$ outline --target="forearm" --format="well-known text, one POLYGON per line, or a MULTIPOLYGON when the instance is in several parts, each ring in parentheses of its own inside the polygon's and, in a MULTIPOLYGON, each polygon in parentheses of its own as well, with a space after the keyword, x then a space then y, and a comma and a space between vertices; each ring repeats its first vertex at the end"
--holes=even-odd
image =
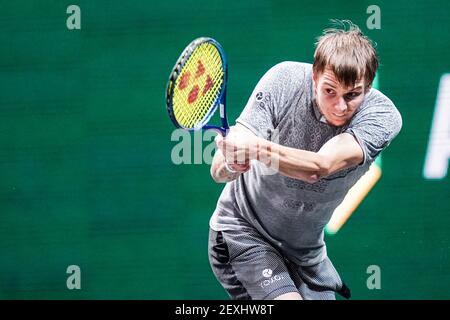
MULTIPOLYGON (((329 140, 316 152, 287 147, 264 139, 255 135, 244 128, 236 127, 229 134, 226 139, 218 139, 218 146, 222 153, 222 162, 224 152, 228 163, 241 163, 243 158, 246 164, 255 159, 283 175, 308 182, 313 183, 324 177, 344 169, 361 164, 364 159, 364 153, 359 143, 353 135, 348 133, 343 133, 333 137, 329 140)), ((219 176, 216 173, 217 178, 221 180, 219 176)), ((218 168, 223 169, 216 165, 216 170, 218 168)))
POLYGON ((221 149, 218 149, 215 154, 211 165, 211 169, 210 171, 211 175, 215 182, 220 183, 224 183, 232 181, 238 178, 241 173, 239 172, 230 172, 227 167, 226 165, 225 158, 220 150, 221 149))
POLYGON ((316 182, 319 178, 329 174, 329 166, 326 157, 315 152, 292 148, 280 145, 263 139, 259 139, 257 149, 257 160, 276 170, 282 174, 289 177, 306 181, 311 183, 316 182))

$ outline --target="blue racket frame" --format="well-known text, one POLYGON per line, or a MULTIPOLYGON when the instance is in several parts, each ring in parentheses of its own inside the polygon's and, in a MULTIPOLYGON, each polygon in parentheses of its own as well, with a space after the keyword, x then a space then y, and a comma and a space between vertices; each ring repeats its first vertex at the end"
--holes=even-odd
POLYGON ((178 128, 181 128, 189 131, 206 130, 213 130, 217 131, 224 136, 228 133, 229 127, 226 112, 226 93, 227 89, 228 67, 227 59, 224 51, 222 47, 214 38, 202 37, 194 40, 187 46, 178 59, 170 75, 166 90, 166 105, 169 116, 174 125, 178 128), (175 117, 173 109, 173 93, 176 81, 181 72, 182 68, 188 60, 195 48, 206 42, 212 43, 217 48, 222 60, 222 64, 224 75, 221 91, 208 112, 204 118, 200 121, 198 125, 193 128, 186 128, 179 124, 175 117), (220 117, 222 126, 209 125, 208 123, 215 112, 219 108, 220 117))

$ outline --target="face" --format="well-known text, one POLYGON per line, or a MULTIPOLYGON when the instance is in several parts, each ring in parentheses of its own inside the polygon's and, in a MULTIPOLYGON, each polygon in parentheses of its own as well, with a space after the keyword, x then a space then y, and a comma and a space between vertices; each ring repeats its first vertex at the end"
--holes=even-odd
POLYGON ((371 86, 365 86, 364 79, 358 80, 353 87, 346 87, 339 83, 331 69, 326 68, 320 75, 313 74, 313 78, 316 101, 320 111, 330 125, 341 126, 349 122, 358 108, 363 102, 365 94, 371 86))

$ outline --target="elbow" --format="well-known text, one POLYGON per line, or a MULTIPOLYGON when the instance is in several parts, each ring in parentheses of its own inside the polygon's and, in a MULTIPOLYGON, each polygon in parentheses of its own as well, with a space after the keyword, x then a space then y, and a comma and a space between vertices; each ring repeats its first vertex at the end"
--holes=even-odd
POLYGON ((315 162, 314 165, 314 169, 311 171, 306 180, 309 183, 314 183, 321 179, 322 178, 327 176, 331 174, 331 162, 326 156, 318 155, 318 157, 315 162))
POLYGON ((319 177, 323 177, 327 176, 331 174, 331 170, 332 166, 331 161, 327 156, 319 155, 317 162, 317 174, 319 177))

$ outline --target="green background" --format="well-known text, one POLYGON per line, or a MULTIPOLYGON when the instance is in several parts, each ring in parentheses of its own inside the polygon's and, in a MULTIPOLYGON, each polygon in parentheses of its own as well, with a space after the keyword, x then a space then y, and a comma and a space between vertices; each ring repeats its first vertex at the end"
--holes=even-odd
POLYGON ((400 135, 383 154, 383 176, 341 231, 327 238, 329 256, 358 299, 450 299, 450 238, 447 227, 450 222, 449 177, 441 180, 425 180, 422 173, 439 81, 442 74, 450 72, 450 6, 448 1, 264 1, 24 1, 2 1, 0 10, 0 299, 221 299, 227 296, 214 277, 207 260, 208 222, 222 188, 210 178, 208 165, 176 165, 171 162, 171 150, 178 143, 171 141, 172 126, 165 111, 165 86, 170 71, 181 50, 193 39, 200 36, 214 37, 223 45, 229 60, 228 110, 231 123, 238 116, 258 80, 269 67, 283 60, 312 61, 315 39, 333 18, 350 19, 378 44, 381 66, 379 70, 380 89, 395 102, 403 117, 404 125, 400 135), (81 30, 68 30, 66 9, 71 3, 81 7, 81 30), (381 30, 368 30, 366 8, 375 3, 381 8, 381 30), (78 265, 81 269, 81 290, 67 290, 68 265, 78 265), (381 267, 381 290, 369 290, 366 284, 370 264, 381 267))

